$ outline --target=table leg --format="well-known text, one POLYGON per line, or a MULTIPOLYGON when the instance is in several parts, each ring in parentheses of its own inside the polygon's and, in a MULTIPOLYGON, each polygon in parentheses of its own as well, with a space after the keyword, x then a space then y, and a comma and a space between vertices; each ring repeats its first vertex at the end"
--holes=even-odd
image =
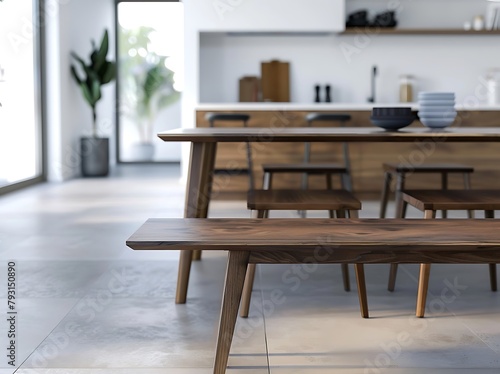
MULTIPOLYGON (((190 159, 190 163, 186 193, 185 214, 185 218, 206 218, 208 211, 212 186, 213 173, 216 150, 216 143, 192 143, 190 159)), ((184 304, 186 301, 192 257, 192 251, 181 251, 179 263, 178 278, 176 297, 176 304, 184 304)))
POLYGON ((225 374, 230 350, 233 337, 240 303, 248 264, 250 252, 240 251, 230 251, 228 257, 221 312, 219 323, 219 328, 213 374, 225 374))

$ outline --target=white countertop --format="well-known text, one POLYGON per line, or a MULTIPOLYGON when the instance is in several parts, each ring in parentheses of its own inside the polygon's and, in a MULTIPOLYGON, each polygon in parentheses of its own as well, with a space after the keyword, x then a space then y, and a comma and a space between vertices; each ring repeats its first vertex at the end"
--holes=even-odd
MULTIPOLYGON (((371 111, 373 107, 412 107, 413 110, 418 110, 418 103, 329 103, 266 103, 261 102, 257 103, 205 103, 196 105, 194 110, 213 111, 217 110, 224 111, 230 110, 237 111, 243 110, 254 111, 282 111, 286 110, 305 111, 315 111, 320 110, 325 111, 330 110, 371 111)), ((496 105, 481 104, 477 105, 467 105, 457 104, 454 109, 459 110, 482 111, 500 111, 500 104, 496 105)))

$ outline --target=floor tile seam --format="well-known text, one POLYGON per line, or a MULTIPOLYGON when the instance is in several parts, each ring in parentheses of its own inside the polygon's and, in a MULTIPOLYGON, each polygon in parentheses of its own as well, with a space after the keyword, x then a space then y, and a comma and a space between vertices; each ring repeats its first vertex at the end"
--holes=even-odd
MULTIPOLYGON (((42 340, 32 351, 26 358, 16 369, 16 370, 13 374, 17 372, 20 369, 31 369, 36 370, 36 368, 24 368, 22 367, 30 358, 42 345, 51 335, 61 324, 75 308, 78 304, 85 296, 82 297, 76 300, 75 303, 69 309, 55 326, 48 333, 42 340)), ((42 368, 45 369, 47 368, 42 368)))

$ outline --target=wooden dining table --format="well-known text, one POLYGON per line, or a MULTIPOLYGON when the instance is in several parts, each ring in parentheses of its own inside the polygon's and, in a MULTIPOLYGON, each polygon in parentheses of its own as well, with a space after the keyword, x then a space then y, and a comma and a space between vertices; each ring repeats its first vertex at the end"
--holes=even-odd
MULTIPOLYGON (((458 142, 500 142, 500 128, 489 127, 485 128, 478 127, 468 128, 463 127, 440 129, 416 128, 410 128, 392 132, 386 131, 372 127, 362 128, 261 128, 179 128, 157 134, 164 142, 190 142, 191 146, 184 218, 207 218, 212 189, 213 174, 217 147, 217 143, 230 142, 259 142, 263 143, 278 142, 347 142, 372 143, 376 142, 393 143, 406 143, 419 142, 420 146, 439 147, 439 143, 458 142)), ((192 250, 182 250, 180 256, 176 298, 176 303, 183 305, 186 301, 192 258, 192 250)))

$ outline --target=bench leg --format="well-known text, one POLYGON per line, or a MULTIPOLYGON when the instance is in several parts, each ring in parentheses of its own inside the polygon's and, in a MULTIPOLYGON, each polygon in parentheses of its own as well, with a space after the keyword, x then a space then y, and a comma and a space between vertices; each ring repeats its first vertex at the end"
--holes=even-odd
POLYGON ((248 317, 251 298, 253 287, 256 268, 256 264, 249 264, 247 270, 246 277, 244 283, 243 293, 242 298, 240 309, 240 317, 244 318, 248 317))
POLYGON ((199 261, 201 260, 202 252, 201 250, 194 250, 192 256, 192 260, 195 261, 199 261))
POLYGON ((179 262, 178 275, 176 297, 176 304, 182 304, 186 303, 187 292, 190 273, 191 264, 193 256, 193 251, 189 250, 182 250, 180 253, 180 258, 179 262))
POLYGON ((388 286, 388 290, 391 292, 393 292, 395 288, 396 278, 397 276, 398 264, 391 264, 390 267, 389 279, 388 286))
POLYGON ((364 318, 369 318, 367 295, 365 278, 364 269, 364 264, 355 264, 355 271, 358 290, 358 295, 360 306, 361 316, 364 318))
POLYGON ((416 317, 423 318, 425 313, 425 309, 428 287, 430 274, 431 264, 420 264, 420 271, 418 289, 417 300, 416 317))
POLYGON ((250 252, 240 251, 229 251, 224 288, 216 349, 213 374, 225 374, 230 350, 233 337, 245 278, 248 264, 250 252))

